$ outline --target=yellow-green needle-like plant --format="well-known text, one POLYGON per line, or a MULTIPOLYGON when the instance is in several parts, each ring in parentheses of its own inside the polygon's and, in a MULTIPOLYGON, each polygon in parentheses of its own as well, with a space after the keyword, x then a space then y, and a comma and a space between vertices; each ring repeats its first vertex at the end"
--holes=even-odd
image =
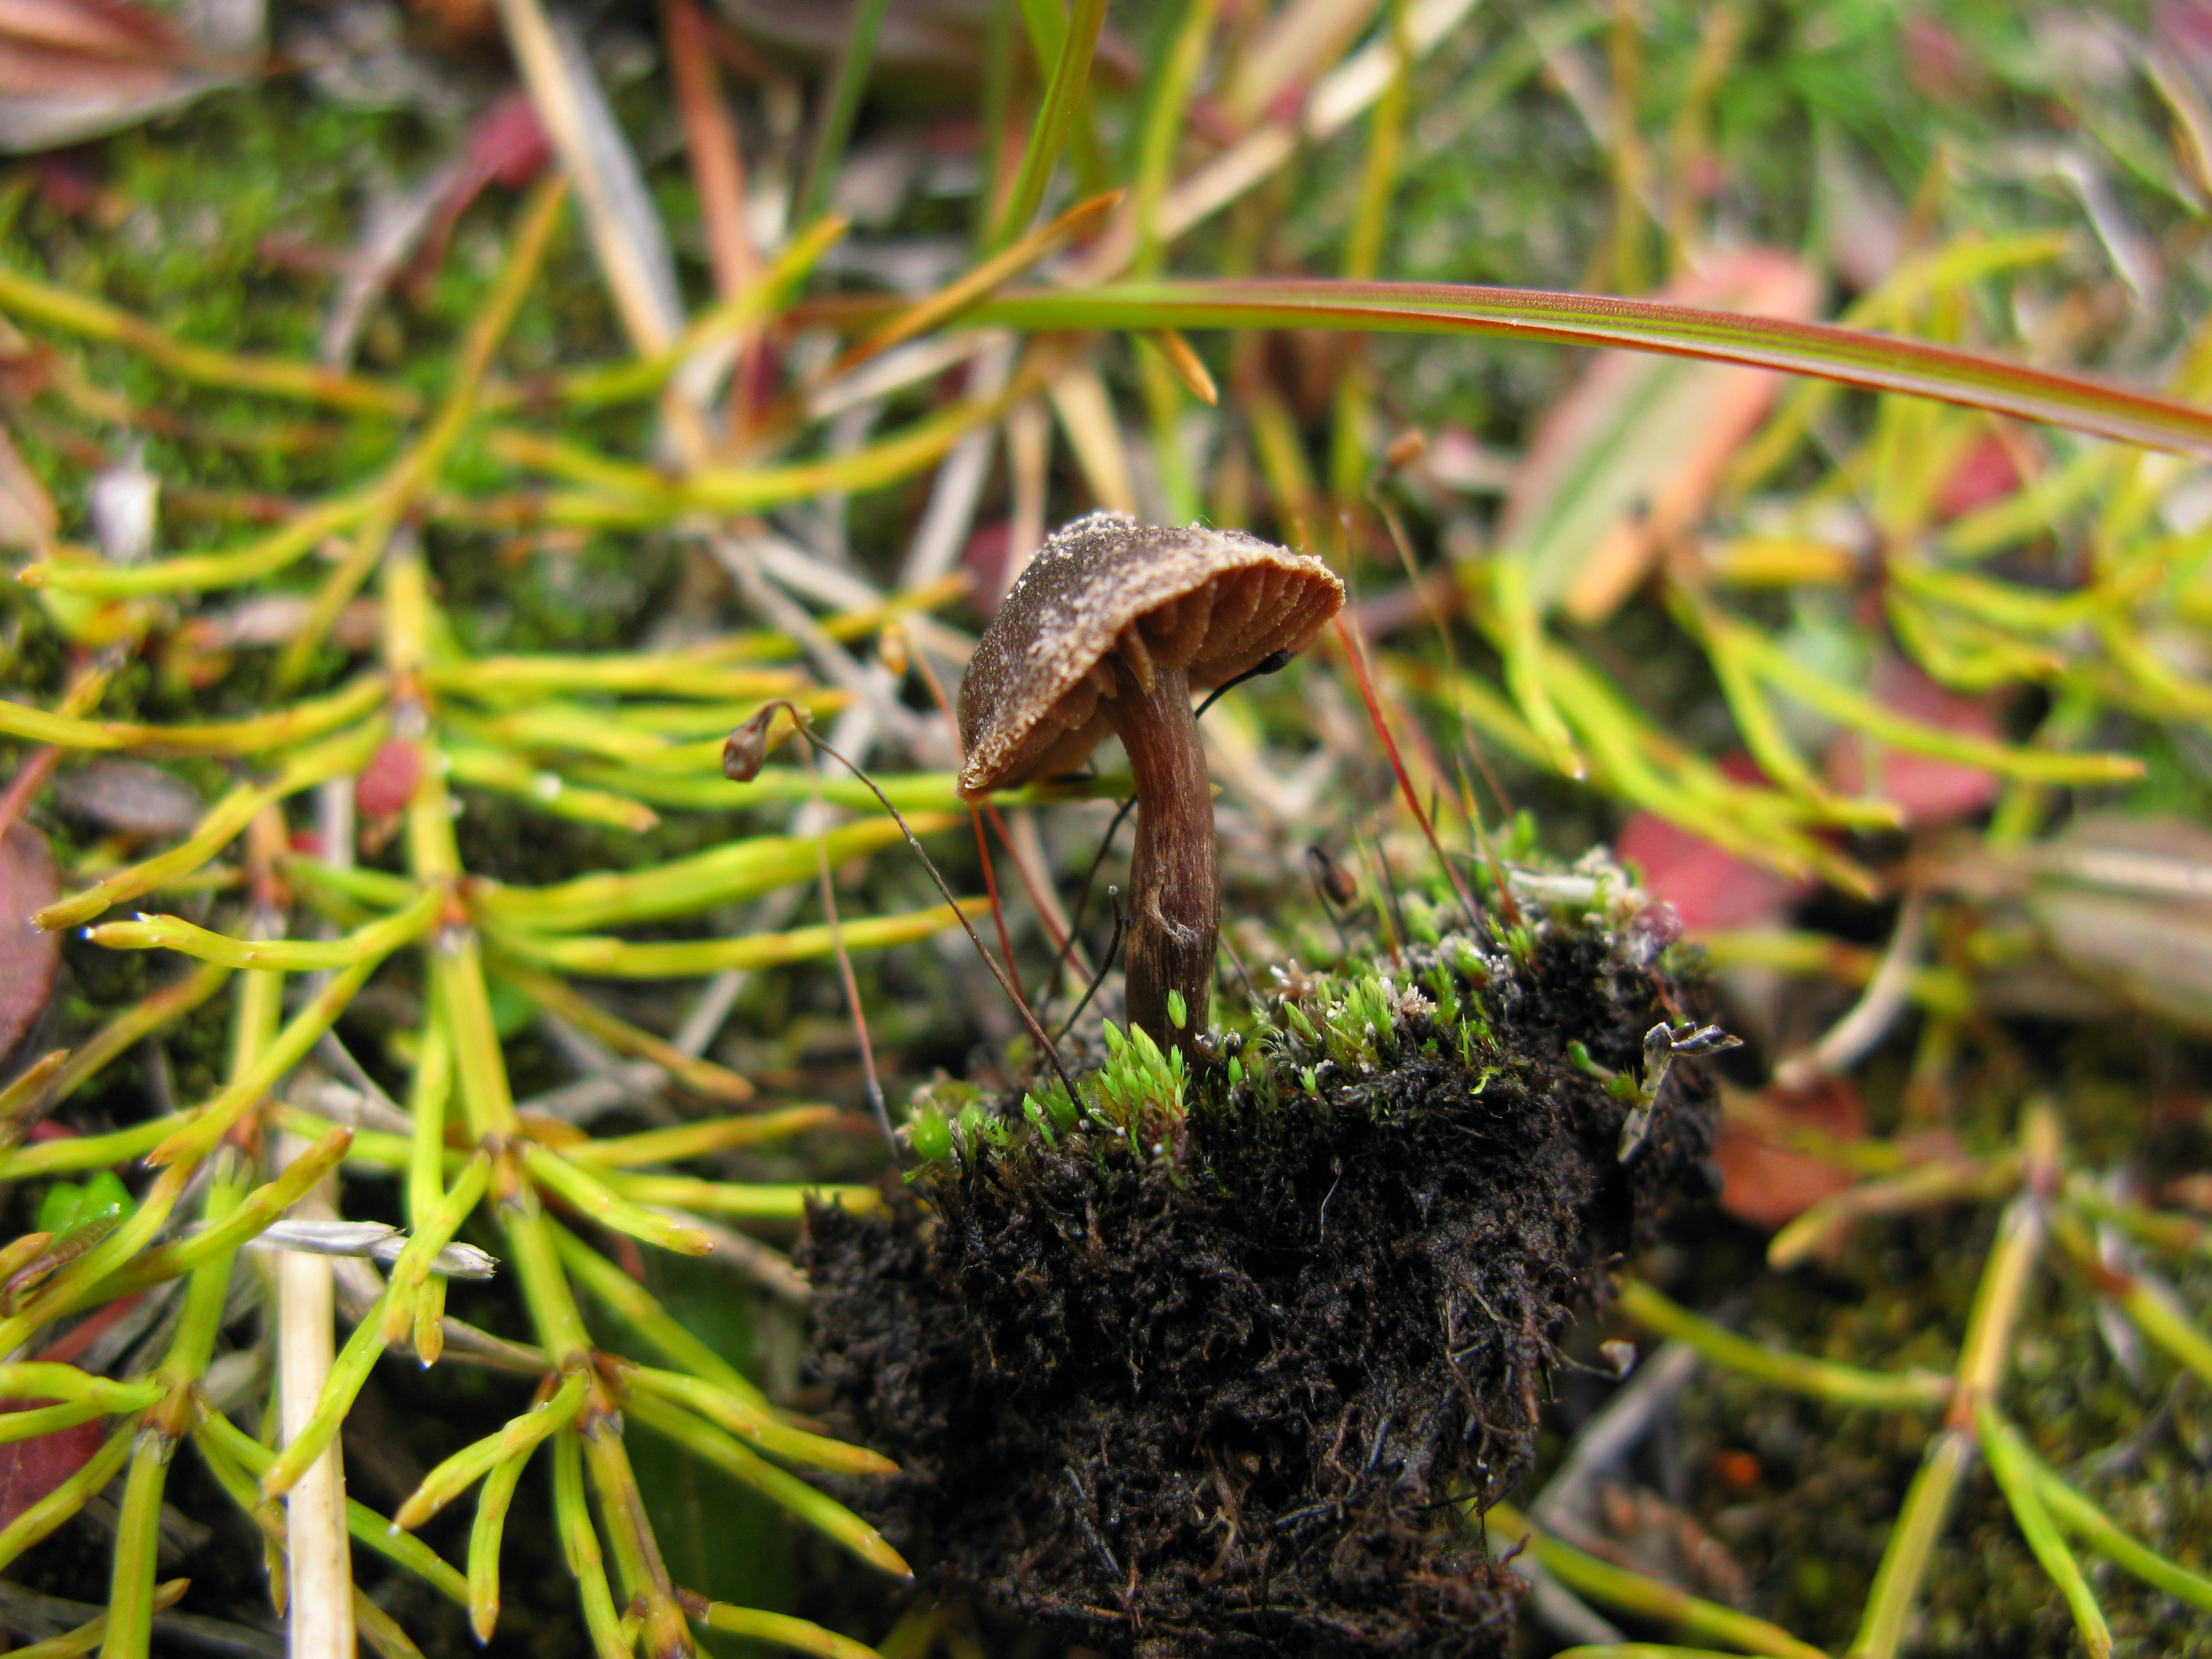
MULTIPOLYGON (((1458 766, 1494 760, 1592 805, 1643 812, 1790 878, 1873 900, 1898 878, 1880 835, 1909 823, 1883 774, 1847 787, 1825 762, 1838 738, 1984 775, 2002 792, 1979 853, 2031 843, 2064 794, 2134 784, 2145 732, 2182 740, 2212 716, 2198 635, 2212 623, 2208 532, 2174 510, 2173 457, 2212 457, 2212 336, 2182 319, 2155 392, 1968 349, 1972 319, 2027 314, 2039 279, 2096 238, 2039 225, 2011 234, 1958 232, 1930 189, 1913 210, 1911 249, 1832 325, 1668 303, 1639 291, 1662 234, 1670 266, 1693 270, 1700 246, 1693 167, 1703 112, 1668 136, 1680 179, 1656 179, 1628 54, 1611 64, 1613 222, 1593 276, 1620 296, 1376 280, 1389 275, 1431 112, 1425 78, 1474 8, 1286 8, 1225 29, 1218 0, 1196 0, 1163 33, 1118 167, 1097 105, 1115 94, 1091 70, 1106 8, 1007 6, 973 258, 917 294, 827 293, 823 260, 847 233, 827 201, 882 7, 866 3, 824 96, 809 197, 781 245, 626 356, 569 341, 582 247, 602 258, 629 311, 628 247, 550 68, 539 0, 499 8, 564 170, 531 191, 495 268, 458 284, 476 293, 442 359, 386 374, 218 349, 97 296, 0 264, 0 311, 49 368, 68 418, 100 445, 134 427, 202 443, 196 398, 154 409, 105 385, 124 362, 226 410, 289 409, 345 425, 254 422, 217 435, 278 469, 295 500, 166 481, 173 510, 154 557, 112 558, 60 539, 67 516, 32 540, 16 595, 46 641, 68 647, 44 705, 0 696, 0 738, 22 749, 26 777, 97 757, 171 759, 215 782, 181 832, 64 851, 64 890, 35 919, 77 947, 159 955, 172 977, 110 1001, 88 1036, 33 1060, 0 1094, 0 1179, 20 1186, 134 1165, 137 1204, 98 1230, 0 1243, 0 1397, 52 1402, 0 1417, 0 1442, 117 1418, 90 1460, 0 1530, 0 1567, 58 1528, 119 1475, 108 1617, 43 1647, 139 1659, 157 1608, 156 1528, 171 1456, 183 1439, 255 1522, 281 1596, 289 1528, 278 1500, 342 1440, 347 1415, 380 1364, 505 1366, 507 1426, 446 1458, 397 1518, 404 1528, 479 1486, 464 1565, 354 1504, 353 1544, 382 1555, 462 1608, 482 1639, 501 1607, 501 1560, 528 1520, 514 1507, 541 1445, 550 1464, 553 1530, 602 1659, 687 1652, 692 1627, 855 1659, 849 1638, 769 1612, 687 1595, 663 1559, 624 1437, 640 1428, 761 1493, 875 1569, 908 1566, 867 1522, 793 1470, 884 1474, 890 1466, 789 1419, 627 1267, 636 1248, 709 1255, 732 1226, 785 1238, 811 1201, 860 1212, 881 1200, 862 1181, 806 1182, 801 1138, 834 1130, 838 1113, 686 1046, 592 981, 626 992, 915 946, 984 902, 914 907, 872 874, 859 913, 793 915, 830 871, 890 866, 902 833, 867 785, 783 765, 739 789, 720 775, 720 735, 779 700, 811 715, 908 720, 906 640, 926 676, 960 653, 933 615, 966 588, 961 534, 897 582, 814 561, 807 613, 792 624, 655 645, 475 649, 456 593, 479 556, 507 577, 594 536, 727 554, 760 514, 917 484, 1005 430, 1011 514, 1063 502, 1051 422, 1066 432, 1090 495, 1136 494, 1127 450, 1144 450, 1176 520, 1270 528, 1357 577, 1363 602, 1406 569, 1442 647, 1377 623, 1372 703, 1435 723, 1433 788, 1482 843, 1473 788, 1458 766), (1433 360, 1495 339, 1657 354, 1797 377, 1720 468, 1709 512, 1654 555, 1641 590, 1652 635, 1711 672, 1711 732, 1686 739, 1589 618, 1565 614, 1556 563, 1584 550, 1487 538, 1465 506, 1384 447, 1401 410, 1387 376, 1358 349, 1331 360, 1330 398, 1293 399, 1260 349, 1264 335, 1421 337, 1433 360), (216 1400, 226 1297, 255 1241, 305 1204, 347 1209, 355 1177, 398 1178, 407 1237, 363 1282, 305 1428, 265 1445, 261 1398, 216 1400), (630 1064, 657 1068, 684 1121, 598 1133, 523 1109, 509 1014, 526 1003, 630 1064), (235 1041, 216 1078, 169 1109, 77 1137, 29 1140, 32 1127, 228 994, 235 1041), (1803 625, 1855 599, 1896 652, 1960 695, 2018 693, 2022 724, 1971 731, 1888 705, 1851 664, 1805 647, 1803 625), (129 1296, 174 1297, 143 1375, 106 1377, 36 1357, 60 1325, 129 1296), (1283 253, 1269 225, 1304 223, 1307 167, 1335 137, 1358 146, 1339 215, 1342 280, 1261 280, 1283 253), (523 873, 471 866, 455 817, 475 802, 631 851, 523 873), (366 1057, 392 1089, 296 1087, 370 1000, 407 1011, 384 1054, 366 1057), (495 1258, 527 1329, 503 1343, 472 1322, 441 1252, 470 1238, 495 1258), (267 598, 297 612, 266 661, 230 648, 196 670, 191 630, 267 598), (307 799, 365 787, 383 867, 355 867, 356 836, 288 846, 307 799), (1942 489, 1993 432, 2017 461, 2017 489, 1957 510, 1942 489), (213 692, 234 719, 109 718, 138 712, 133 671, 213 692), (1425 572, 1401 509, 1430 509, 1463 532, 1425 572), (171 547, 186 513, 249 527, 171 547), (702 373, 734 362, 729 399, 702 397, 702 373), (829 431, 866 392, 885 417, 829 431), (729 1176, 726 1158, 762 1156, 772 1180, 729 1176), (1191 398, 1209 404, 1209 451, 1194 450, 1191 398), (1846 504, 1864 536, 1847 546, 1827 527, 1846 504), (1019 51, 1033 68, 1034 112, 1016 94, 1019 51)), ((2148 1552, 2038 1460, 1997 1412, 2003 1355, 2030 1266, 2045 1237, 2163 1356, 2212 1378, 2212 1353, 2195 1312, 2150 1276, 2106 1262, 2091 1230, 2202 1253, 2194 1223, 2083 1190, 2035 1184, 2057 1166, 2035 1146, 1915 1164, 1894 1144, 1854 1143, 1856 1182, 1784 1228, 1770 1264, 1785 1268, 1865 1218, 2002 1201, 2007 1218, 1955 1374, 1835 1362, 1727 1330, 1632 1279, 1622 1312, 1759 1383, 1854 1410, 1945 1413, 1877 1581, 1859 1650, 1893 1652, 1949 1504, 1978 1448, 2094 1643, 2093 1603, 2068 1536, 2187 1601, 2203 1577, 2148 1552)), ((1666 1589, 1542 1535, 1535 1551, 1562 1580, 1694 1638, 1796 1656, 1790 1633, 1666 1589)), ((1745 929, 1708 939, 1713 962, 1867 983, 1877 954, 1812 933, 1745 929)), ((1480 113, 1572 46, 1591 20, 1516 18, 1471 77, 1480 113)), ((1978 1015, 1979 934, 1953 937, 1940 960, 1905 964, 1901 1002, 1951 1030, 1978 1015)), ((1097 1086, 1132 1127, 1183 1109, 1185 1074, 1155 1054, 1118 1048, 1097 1086)), ((966 833, 950 770, 879 779, 915 834, 966 833)), ((1612 410, 1587 486, 1635 448, 1637 410, 1612 410)), ((1043 784, 1000 805, 1125 793, 1114 780, 1043 784)), ((39 421, 9 423, 35 463, 76 466, 39 421)), ((361 1630, 388 1653, 406 1641, 372 1601, 361 1630)), ((2113 149, 2152 190, 2162 145, 2113 149)), ((1723 79, 1721 52, 1690 77, 1692 113, 1723 79)), ((31 210, 0 191, 0 232, 31 210)))

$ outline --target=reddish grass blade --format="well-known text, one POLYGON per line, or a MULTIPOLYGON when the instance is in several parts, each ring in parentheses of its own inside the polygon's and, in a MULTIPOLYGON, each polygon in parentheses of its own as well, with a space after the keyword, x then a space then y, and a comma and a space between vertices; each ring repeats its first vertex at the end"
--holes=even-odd
POLYGON ((972 321, 1041 331, 1085 330, 1309 329, 1496 336, 1652 351, 1806 374, 1873 390, 1908 393, 2056 425, 2124 442, 2212 460, 2212 414, 2152 395, 1926 343, 1823 325, 1606 296, 1461 285, 1291 280, 1132 282, 1078 290, 1010 289, 972 313, 972 321))

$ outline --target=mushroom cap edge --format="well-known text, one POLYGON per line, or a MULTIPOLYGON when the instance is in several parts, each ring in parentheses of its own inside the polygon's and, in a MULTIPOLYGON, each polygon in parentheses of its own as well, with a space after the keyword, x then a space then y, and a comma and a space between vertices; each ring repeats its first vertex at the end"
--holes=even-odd
POLYGON ((957 787, 965 799, 1035 775, 1049 759, 1071 767, 1107 732, 1103 715, 1036 739, 1038 726, 1114 650, 1125 628, 1221 579, 1239 572, 1273 569, 1296 578, 1268 598, 1280 626, 1262 629, 1227 657, 1200 650, 1190 668, 1194 687, 1215 687, 1245 672, 1275 650, 1302 650, 1343 605, 1343 584, 1322 561, 1235 530, 1147 526, 1127 514, 1100 509, 1062 526, 1041 546, 980 638, 959 690, 957 711, 966 757, 957 787))

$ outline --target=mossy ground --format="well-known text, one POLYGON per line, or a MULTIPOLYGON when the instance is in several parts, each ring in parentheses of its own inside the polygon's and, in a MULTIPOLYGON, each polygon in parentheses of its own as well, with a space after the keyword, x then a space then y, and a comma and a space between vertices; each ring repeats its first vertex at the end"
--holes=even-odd
MULTIPOLYGON (((1892 9, 1844 3, 1757 9, 1715 116, 1717 205, 1735 234, 1804 249, 1836 240, 1829 164, 1852 156, 1950 234, 2062 226, 2080 231, 2066 258, 1983 295, 1985 323, 2043 306, 2128 314, 2069 193, 1930 157, 2015 128, 2081 139, 2124 206, 2172 256, 2163 318, 2108 368, 2148 383, 2148 351, 2203 314, 2202 212, 2160 185, 2167 118, 2148 91, 2035 84, 2021 32, 2061 15, 1960 0, 1929 11, 1967 48, 1966 81, 1931 83, 1892 9)), ((104 193, 76 210, 22 162, 0 192, 0 258, 143 313, 196 343, 294 354, 311 352, 329 294, 326 278, 261 255, 272 234, 335 252, 354 240, 371 181, 410 179, 450 155, 454 137, 407 111, 342 108, 281 75, 60 159, 104 193)), ((1613 160, 1538 67, 1537 31, 1572 9, 1490 9, 1419 73, 1413 138, 1385 271, 1410 277, 1603 287, 1613 160)), ((1758 1607, 1832 1648, 1844 1643, 1927 1425, 1803 1406, 1735 1381, 1706 1381, 1686 1395, 1677 1433, 1694 1472, 1709 1449, 1753 1451, 1762 1480, 1746 1494, 1701 1473, 1680 1494, 1746 1563, 1758 1607)), ((164 551, 222 546, 243 536, 216 498, 232 489, 313 496, 358 479, 392 453, 399 429, 185 388, 118 347, 69 345, 94 381, 190 427, 181 436, 82 422, 28 389, 13 435, 81 539, 85 480, 137 440, 166 483, 164 551)), ((2060 1282, 2033 1306, 2007 1402, 2041 1449, 2143 1535, 2194 1565, 2212 1561, 2202 1394, 2151 1352, 2143 1382, 2121 1370, 2080 1285, 2060 1282)), ((1836 1264, 1759 1283, 1748 1328, 1857 1364, 1949 1363, 1991 1214, 1968 1210, 1864 1232, 1836 1264)), ((523 548, 434 523, 424 538, 457 625, 477 648, 600 647, 641 640, 683 596, 675 549, 653 536, 523 548)), ((2058 1654, 2074 1639, 1984 1474, 1975 1475, 1936 1558, 1920 1652, 2058 1654)), ((1445 349, 1408 337, 1370 347, 1394 415, 1431 428, 1459 423, 1510 450, 1577 363, 1547 346, 1445 349)), ((2085 1164, 2100 1168, 2140 1140, 2152 1091, 2203 1077, 2203 1054, 2179 1054, 2161 1082, 2016 1032, 2025 1065, 1960 1116, 1976 1145, 1998 1145, 2022 1096, 2068 1070, 2063 1111, 2085 1164), (2121 1109, 2089 1109, 2088 1076, 2121 1109)), ((1189 267, 1333 269, 1363 154, 1356 134, 1312 156, 1178 258, 1189 267)), ((489 289, 514 198, 496 190, 470 215, 437 281, 381 307, 363 341, 363 364, 435 393, 459 331, 489 289)), ((834 980, 781 975, 750 990, 738 1019, 772 1076, 805 1097, 860 1098, 851 1066, 805 1051, 805 1034, 844 1029, 834 980)), ((616 355, 622 343, 582 236, 571 228, 515 329, 511 371, 616 355)), ((636 860, 648 843, 535 820, 477 795, 461 824, 471 868, 523 881, 636 860)), ((1613 629, 1631 689, 1693 745, 1731 742, 1698 657, 1662 633, 1657 608, 1636 601, 1613 629)), ((981 1021, 935 975, 862 962, 863 1001, 892 1065, 958 1058, 981 1021)), ((536 1654, 582 1650, 534 1474, 516 1511, 501 1645, 536 1654)), ((193 687, 145 659, 125 666, 101 707, 115 718, 219 719, 266 704, 266 659, 246 652, 226 678, 193 687)), ((501 1420, 507 1396, 452 1366, 391 1383, 392 1407, 425 1459, 501 1420)), ((68 647, 31 597, 10 586, 0 605, 0 664, 13 694, 50 704, 68 677, 68 647)), ((71 945, 57 1041, 72 1040, 148 988, 155 960, 71 945)), ((1671 118, 1702 33, 1723 8, 1649 8, 1642 105, 1650 134, 1671 118)), ((1577 847, 1618 827, 1603 796, 1504 763, 1515 799, 1537 807, 1553 847, 1577 847)), ((2092 1567, 2124 1653, 2187 1652, 2203 1634, 2125 1579, 2092 1567)), ((228 1529, 194 1561, 195 1607, 260 1617, 257 1545, 228 1529)), ((1723 1224, 1669 1288, 1709 1310, 1761 1274, 1758 1242, 1723 1224)), ((2203 769, 2183 726, 2136 734, 2154 770, 2133 804, 2204 810, 2203 769)), ((165 1037, 179 1097, 203 1098, 224 1063, 229 1007, 220 997, 165 1037)), ((653 141, 648 173, 695 302, 708 287, 682 156, 653 141)), ((891 569, 920 505, 913 483, 853 502, 853 544, 864 568, 891 569)), ((136 1121, 149 1110, 149 1077, 133 1056, 70 1109, 82 1129, 136 1121)), ((1316 352, 1297 388, 1306 434, 1323 439, 1338 351, 1316 352)), ((811 1555, 791 1594, 849 1630, 853 1601, 811 1555)), ((779 1548, 715 1499, 683 1508, 670 1535, 712 1514, 733 1553, 779 1548)), ((1298 938, 1297 898, 1253 881, 1234 908, 1298 938)), ((400 1611, 429 1651, 471 1651, 454 1613, 400 1611)), ((104 1595, 104 1545, 88 1541, 56 1589, 90 1601, 104 1595)), ((629 131, 653 138, 661 83, 649 76, 618 94, 629 131)), ((578 432, 630 454, 644 447, 639 423, 612 415, 577 422, 578 432)), ((1083 479, 1063 453, 1050 479, 1054 517, 1090 504, 1083 479)), ((191 1484, 189 1452, 174 1496, 196 1517, 228 1517, 228 1504, 191 1484)), ((510 1049, 523 1088, 563 1080, 552 1056, 510 1049)), ((386 1030, 365 1003, 344 1034, 373 1062, 386 1030)), ((909 210, 903 232, 941 233, 954 204, 926 201, 909 210)), ((362 1214, 398 1214, 386 1185, 349 1188, 362 1214)), ((229 781, 216 762, 178 768, 210 799, 229 781)), ((1560 45, 1602 53, 1602 7, 1560 45)), ((1822 595, 1799 590, 1765 617, 1822 613, 1822 595)), ((1131 359, 1108 342, 1099 361, 1125 395, 1131 359)), ((1406 508, 1422 546, 1445 527, 1416 503, 1406 508)), ((2164 1263, 2194 1309, 2212 1284, 2164 1263)), ((41 818, 64 858, 83 850, 66 823, 41 818)), ((464 1311, 507 1330, 495 1290, 464 1311)), ((651 8, 623 5, 615 19, 650 33, 651 8)), ((1827 465, 1809 454, 1785 478, 1809 485, 1827 465)), ((1553 1405, 1546 1438, 1565 1439, 1577 1419, 1553 1405)), ((1357 805, 1308 834, 1332 836, 1364 817, 1357 805)), ((1038 1651, 999 1626, 992 1651, 1038 1651)), ((1285 1177, 1286 1202, 1323 1200, 1285 1177)), ((1878 1113, 1893 1078, 1868 1085, 1878 1113)), ((463 477, 493 476, 465 453, 463 477)))
POLYGON ((818 1210, 809 1223, 817 1364, 856 1431, 902 1462, 904 1477, 871 1499, 890 1534, 928 1571, 1118 1651, 1499 1653, 1508 1641, 1518 1581, 1485 1555, 1462 1511, 1503 1496, 1528 1467, 1563 1326, 1606 1294, 1607 1272, 1699 1177, 1713 1127, 1714 1093, 1695 1061, 1677 1061, 1644 1143, 1624 1162, 1620 1147, 1636 1079, 1650 1029, 1698 1012, 1700 991, 1663 969, 1664 919, 1601 877, 1587 907, 1528 908, 1518 925, 1430 915, 1422 942, 1335 979, 1295 979, 1228 1060, 1201 1060, 1184 1077, 1152 1060, 1155 1091, 1131 1087, 1145 1043, 1117 1048, 1090 1083, 1079 1122, 1013 1095, 954 1120, 951 1159, 915 1182, 920 1200, 888 1221, 818 1210))

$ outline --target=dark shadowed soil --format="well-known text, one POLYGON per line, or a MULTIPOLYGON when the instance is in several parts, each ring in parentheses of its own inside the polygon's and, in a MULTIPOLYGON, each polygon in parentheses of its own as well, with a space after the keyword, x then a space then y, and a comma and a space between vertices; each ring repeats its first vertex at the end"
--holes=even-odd
POLYGON ((1301 989, 1304 1028, 1281 1010, 1244 1051, 1254 1073, 1233 1088, 1220 1066, 1196 1077, 1182 1158, 1139 1159, 1122 1139, 1095 1132, 969 1144, 964 1158, 921 1179, 891 1219, 815 1212, 806 1255, 815 1288, 815 1359, 855 1436, 899 1460, 903 1477, 849 1493, 919 1568, 1109 1650, 1166 1656, 1273 1652, 1482 1655, 1504 1651, 1518 1583, 1469 1531, 1465 1504, 1493 1501, 1526 1467, 1563 1323, 1606 1294, 1607 1266, 1645 1240, 1673 1194, 1703 1182, 1715 1096, 1698 1062, 1676 1060, 1645 1142, 1625 1165, 1616 1152, 1628 1106, 1601 1070, 1638 1079, 1646 1030, 1698 1012, 1699 997, 1658 965, 1671 917, 1615 896, 1608 910, 1555 914, 1508 940, 1486 922, 1372 968, 1398 986, 1392 1031, 1372 1031, 1365 1065, 1333 1042, 1348 979, 1301 989), (1442 1012, 1402 988, 1447 975, 1461 1006, 1442 1012))

